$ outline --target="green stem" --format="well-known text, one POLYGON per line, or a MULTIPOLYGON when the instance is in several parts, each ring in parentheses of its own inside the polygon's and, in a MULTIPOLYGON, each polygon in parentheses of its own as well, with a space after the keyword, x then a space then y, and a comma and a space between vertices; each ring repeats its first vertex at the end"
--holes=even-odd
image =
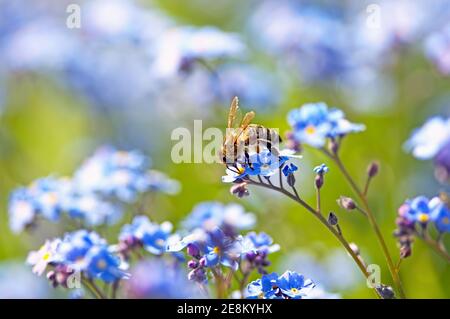
POLYGON ((86 278, 82 278, 82 280, 86 288, 93 294, 95 298, 100 299, 106 299, 106 297, 104 295, 91 279, 86 278))
POLYGON ((449 263, 450 263, 450 255, 441 245, 440 246, 438 241, 435 241, 428 236, 426 236, 422 235, 417 232, 416 231, 416 236, 423 240, 428 246, 432 249, 445 260, 449 263))
MULTIPOLYGON (((338 240, 342 244, 345 249, 355 262, 360 270, 362 272, 366 279, 368 279, 370 275, 367 270, 364 264, 360 258, 353 250, 350 245, 344 237, 333 227, 329 224, 327 220, 312 207, 300 198, 297 191, 294 186, 293 188, 295 195, 283 188, 279 188, 272 185, 257 182, 247 178, 246 182, 249 184, 259 186, 280 192, 295 201, 316 217, 338 240)), ((376 295, 381 298, 377 290, 374 288, 376 295)))
POLYGON ((361 191, 345 167, 340 159, 337 155, 333 155, 327 152, 328 156, 335 162, 355 193, 361 201, 364 207, 365 212, 379 242, 388 265, 388 267, 394 282, 402 299, 406 298, 401 282, 398 272, 397 272, 391 256, 383 236, 377 223, 373 213, 368 204, 367 198, 365 194, 361 191))

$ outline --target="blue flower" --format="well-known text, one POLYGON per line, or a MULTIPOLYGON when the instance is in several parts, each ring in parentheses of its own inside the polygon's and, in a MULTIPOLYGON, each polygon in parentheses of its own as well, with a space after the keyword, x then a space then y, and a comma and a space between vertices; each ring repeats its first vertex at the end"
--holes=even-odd
POLYGON ((436 116, 429 119, 426 122, 421 128, 415 130, 409 140, 405 143, 405 147, 407 150, 412 152, 413 156, 419 159, 430 159, 435 157, 450 141, 450 118, 445 119, 445 118, 436 116))
POLYGON ((162 34, 155 45, 155 53, 154 72, 161 77, 172 77, 182 71, 189 71, 197 60, 212 61, 223 58, 241 57, 245 52, 245 46, 238 35, 224 32, 216 28, 212 27, 194 28, 196 27, 180 27, 173 28, 162 34))
POLYGON ((76 270, 86 270, 86 256, 88 252, 92 247, 99 246, 106 246, 106 241, 100 237, 97 233, 84 230, 79 230, 74 232, 66 234, 63 239, 58 248, 58 252, 61 256, 61 258, 65 264, 76 270))
POLYGON ((313 170, 314 172, 319 175, 323 175, 329 171, 329 168, 324 164, 320 164, 322 165, 316 166, 313 170))
POLYGON ((287 271, 279 277, 278 281, 278 285, 283 295, 293 299, 300 299, 304 296, 306 296, 311 289, 315 286, 313 282, 309 279, 305 279, 303 275, 291 271, 287 271))
POLYGON ((292 128, 292 137, 296 142, 308 144, 319 149, 324 146, 327 139, 346 135, 350 133, 363 131, 366 128, 361 124, 354 124, 345 119, 343 111, 336 109, 329 109, 325 103, 312 103, 304 105, 298 109, 291 110, 288 115, 288 121, 292 128))
POLYGON ((36 210, 35 205, 33 201, 26 188, 19 188, 12 193, 10 197, 8 210, 9 218, 9 224, 11 229, 14 233, 18 233, 24 230, 28 226, 32 224, 35 219, 36 214, 36 210))
POLYGON ((96 151, 94 155, 90 158, 79 168, 75 174, 74 181, 77 187, 85 192, 97 192, 106 196, 115 196, 119 199, 126 202, 130 202, 135 200, 137 195, 148 190, 149 184, 147 173, 149 166, 149 159, 141 153, 137 151, 119 151, 111 147, 102 147, 96 151))
POLYGON ((123 226, 122 230, 119 236, 120 241, 138 240, 146 250, 153 254, 160 255, 167 251, 167 243, 171 234, 172 224, 168 222, 165 222, 160 225, 151 222, 147 216, 137 216, 133 219, 132 224, 123 226))
POLYGON ((282 170, 284 175, 287 177, 288 176, 292 174, 299 169, 298 168, 296 165, 295 165, 291 163, 289 165, 285 165, 282 170))
POLYGON ((119 258, 111 254, 106 246, 93 246, 87 253, 85 257, 86 268, 85 271, 89 277, 95 279, 99 279, 107 283, 111 283, 121 279, 127 277, 127 275, 120 267, 121 262, 119 258))
POLYGON ((94 193, 86 193, 82 194, 78 193, 72 193, 68 197, 67 195, 63 203, 64 210, 68 213, 69 217, 76 219, 80 219, 87 226, 98 226, 104 224, 109 225, 117 223, 121 219, 123 212, 120 206, 104 200, 94 193))
POLYGON ((209 232, 205 244, 205 258, 207 267, 213 267, 219 264, 229 267, 236 271, 238 267, 238 259, 240 255, 239 250, 237 243, 233 238, 226 236, 224 232, 221 229, 217 228, 209 232))
POLYGON ((39 251, 30 253, 27 262, 33 266, 33 271, 39 274, 44 272, 48 264, 51 264, 62 269, 73 271, 80 271, 86 276, 93 279, 99 279, 107 283, 113 282, 123 278, 127 278, 127 274, 122 269, 124 265, 118 257, 112 253, 105 240, 96 233, 85 230, 80 230, 66 234, 62 240, 56 239, 47 242, 39 251))
POLYGON ((272 74, 256 67, 245 64, 233 64, 227 64, 218 68, 217 72, 218 76, 219 100, 222 102, 228 102, 229 96, 239 96, 239 99, 246 105, 252 105, 258 108, 258 110, 268 110, 279 102, 279 88, 272 74))
POLYGON ((247 213, 241 205, 235 204, 225 204, 218 202, 204 202, 196 205, 188 217, 183 222, 183 226, 189 230, 193 230, 197 228, 203 229, 207 231, 212 230, 218 227, 222 229, 227 233, 234 234, 240 230, 249 229, 254 226, 256 219, 253 213, 247 213))
POLYGON ((249 164, 254 173, 249 175, 270 176, 278 172, 278 169, 288 160, 288 156, 278 156, 269 150, 265 149, 260 152, 249 155, 249 164))
POLYGON ((402 217, 406 218, 412 222, 418 222, 422 224, 427 224, 430 219, 430 202, 428 198, 424 196, 419 196, 411 200, 406 201, 402 211, 402 217))
POLYGON ((272 274, 263 275, 262 278, 252 282, 247 286, 247 295, 246 293, 248 299, 281 299, 278 288, 278 274, 274 273, 270 273, 272 274))
POLYGON ((435 226, 440 233, 450 232, 450 209, 448 205, 437 198, 430 200, 430 202, 431 202, 435 201, 432 210, 430 214, 435 226))
POLYGON ((309 279, 305 279, 303 275, 291 271, 287 271, 279 277, 277 273, 273 273, 262 276, 262 278, 250 283, 247 287, 247 298, 252 299, 258 298, 259 299, 300 299, 307 296, 314 287, 314 283, 309 279))

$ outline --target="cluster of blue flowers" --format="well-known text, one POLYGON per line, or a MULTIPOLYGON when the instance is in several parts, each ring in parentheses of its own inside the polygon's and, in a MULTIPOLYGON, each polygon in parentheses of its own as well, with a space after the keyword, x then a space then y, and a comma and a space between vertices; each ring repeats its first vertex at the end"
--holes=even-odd
POLYGON ((410 256, 412 252, 412 245, 414 237, 417 236, 421 237, 424 236, 424 232, 428 232, 430 225, 434 225, 435 229, 442 235, 450 232, 450 207, 448 201, 439 197, 434 197, 430 199, 424 196, 419 196, 410 200, 406 200, 404 204, 400 206, 396 222, 397 228, 394 234, 398 239, 400 249, 400 253, 403 258, 410 256))
POLYGON ((363 124, 354 124, 345 119, 344 114, 340 109, 329 109, 325 103, 310 103, 302 106, 289 112, 288 117, 288 121, 293 130, 287 135, 292 147, 298 148, 298 144, 307 144, 318 149, 324 147, 328 139, 337 139, 351 133, 364 131, 365 127, 363 124))
POLYGON ((422 160, 433 159, 436 167, 435 175, 440 181, 444 182, 450 178, 450 118, 446 118, 439 116, 434 116, 427 120, 425 124, 420 128, 415 130, 409 140, 405 144, 405 148, 413 154, 417 158, 422 160))
POLYGON ((247 298, 252 299, 301 299, 307 296, 315 286, 315 285, 310 279, 304 278, 304 276, 298 273, 290 271, 287 271, 280 276, 276 273, 273 273, 262 276, 262 278, 250 283, 247 288, 247 298))
POLYGON ((72 178, 64 178, 50 177, 38 179, 27 187, 20 187, 11 194, 9 205, 10 228, 15 232, 21 232, 26 228, 33 225, 40 219, 44 219, 54 222, 59 221, 64 213, 70 218, 80 220, 85 226, 95 226, 115 223, 121 219, 123 208, 123 203, 129 203, 135 201, 138 195, 150 191, 160 191, 171 194, 176 193, 179 187, 178 182, 170 179, 160 172, 149 170, 149 160, 142 153, 135 151, 119 151, 111 147, 102 147, 77 170, 72 178))
POLYGON ((189 279, 201 283, 207 283, 210 272, 214 273, 222 266, 229 268, 235 272, 240 267, 241 271, 248 272, 255 270, 261 273, 266 273, 266 268, 271 263, 267 260, 268 255, 279 250, 279 246, 273 243, 272 238, 264 233, 250 232, 244 236, 240 235, 239 231, 253 227, 255 222, 254 215, 245 211, 240 205, 234 204, 225 205, 215 202, 207 202, 197 205, 183 223, 185 228, 190 233, 177 241, 168 244, 168 252, 178 252, 185 249, 189 258, 187 264, 190 271, 188 275, 189 279))
POLYGON ((27 259, 27 263, 33 266, 33 272, 41 276, 49 267, 52 270, 47 273, 47 278, 56 286, 60 285, 66 287, 70 284, 69 277, 74 276, 78 276, 79 280, 83 278, 90 280, 94 280, 98 279, 107 283, 113 283, 128 276, 129 275, 125 272, 127 265, 123 263, 119 257, 113 253, 105 240, 96 233, 85 230, 80 230, 66 234, 62 239, 58 238, 48 241, 37 251, 31 252, 27 259))
MULTIPOLYGON (((182 89, 192 102, 223 102, 230 94, 243 93, 243 100, 256 105, 271 105, 277 94, 270 94, 277 90, 270 73, 252 65, 233 62, 247 58, 247 48, 239 35, 222 31, 215 27, 200 27, 177 24, 171 17, 154 7, 144 7, 132 0, 109 0, 79 1, 82 14, 82 29, 66 27, 66 21, 69 15, 66 11, 66 3, 55 4, 51 1, 45 0, 36 5, 20 0, 13 4, 2 0, 0 4, 3 9, 0 15, 0 55, 5 67, 0 70, 0 80, 18 72, 30 72, 55 76, 58 83, 81 94, 90 103, 97 107, 113 109, 140 106, 151 100, 154 109, 159 103, 158 95, 182 89), (190 78, 188 82, 200 88, 204 96, 200 101, 197 94, 192 94, 192 87, 179 84, 178 79, 190 78), (230 62, 222 69, 217 69, 224 61, 230 62), (256 74, 262 75, 257 82, 252 76, 256 74), (125 68, 123 60, 129 61, 125 68)), ((164 108, 171 104, 165 101, 164 108)))
POLYGON ((119 245, 118 249, 126 259, 128 255, 135 247, 142 247, 149 252, 156 255, 160 255, 167 252, 167 247, 170 242, 178 239, 177 235, 171 234, 172 228, 172 224, 169 222, 165 222, 160 225, 150 221, 147 216, 136 216, 133 220, 131 224, 124 225, 119 235, 119 245))

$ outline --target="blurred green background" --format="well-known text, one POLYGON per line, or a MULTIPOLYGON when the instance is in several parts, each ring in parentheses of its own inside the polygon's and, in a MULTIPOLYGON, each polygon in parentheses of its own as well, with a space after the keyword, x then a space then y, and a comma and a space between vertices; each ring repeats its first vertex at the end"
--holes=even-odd
MULTIPOLYGON (((389 105, 375 105, 371 111, 360 111, 349 106, 345 98, 332 87, 322 86, 305 86, 293 78, 284 89, 279 105, 265 112, 258 112, 255 121, 269 127, 280 128, 281 133, 287 130, 286 114, 291 109, 308 102, 322 101, 342 108, 351 121, 366 124, 367 131, 350 136, 345 140, 341 153, 345 163, 358 182, 362 185, 368 163, 376 158, 381 164, 380 172, 371 185, 369 198, 394 259, 398 261, 398 251, 393 233, 397 209, 406 198, 421 194, 432 195, 446 188, 434 181, 432 163, 419 161, 403 151, 403 144, 414 128, 419 126, 431 115, 443 111, 437 104, 443 97, 448 100, 450 85, 417 50, 404 50, 394 64, 385 72, 392 74, 397 90, 396 96, 389 105)), ((47 234, 40 233, 13 235, 8 228, 7 206, 9 193, 18 186, 27 184, 36 178, 53 174, 70 174, 98 146, 105 143, 131 148, 144 145, 125 145, 114 131, 119 117, 97 114, 93 115, 90 105, 73 93, 60 87, 44 75, 16 75, 7 81, 8 98, 0 117, 0 261, 14 260, 22 263, 30 249, 35 249, 48 233, 57 232, 57 226, 46 224, 47 234)), ((139 138, 153 140, 142 150, 152 157, 154 167, 181 181, 182 191, 176 196, 158 195, 148 213, 157 221, 169 220, 176 223, 188 214, 196 203, 203 201, 239 202, 258 217, 257 230, 268 232, 281 247, 281 251, 273 256, 272 270, 282 271, 278 266, 284 256, 297 250, 307 251, 321 259, 334 248, 340 247, 335 239, 309 214, 288 199, 268 191, 251 188, 251 196, 243 199, 234 198, 229 192, 229 186, 220 182, 225 168, 218 164, 174 164, 170 159, 171 148, 174 143, 170 138, 170 131, 180 125, 191 126, 194 119, 203 119, 203 127, 216 126, 224 129, 228 105, 220 105, 204 119, 198 114, 193 118, 185 116, 181 119, 166 118, 164 133, 154 131, 149 117, 148 130, 139 138)), ((335 166, 315 150, 306 147, 299 165, 298 189, 308 202, 314 203, 312 167, 325 162, 330 167, 322 194, 324 211, 334 211, 338 215, 345 238, 358 244, 366 261, 381 265, 383 283, 391 283, 381 250, 368 223, 359 214, 342 211, 335 202, 340 195, 354 195, 335 166)), ((402 263, 400 272, 407 296, 414 298, 450 298, 450 267, 420 241, 415 241, 413 255, 402 263)), ((162 0, 155 3, 183 23, 197 25, 215 25, 224 30, 239 32, 243 30, 247 14, 252 11, 251 2, 233 1, 188 1, 162 0)), ((366 287, 362 275, 359 284, 346 291, 338 291, 346 298, 373 298, 373 293, 366 287)), ((276 60, 255 55, 255 59, 267 64, 269 68, 276 68, 276 60)), ((249 111, 252 105, 241 105, 244 111, 249 111)))

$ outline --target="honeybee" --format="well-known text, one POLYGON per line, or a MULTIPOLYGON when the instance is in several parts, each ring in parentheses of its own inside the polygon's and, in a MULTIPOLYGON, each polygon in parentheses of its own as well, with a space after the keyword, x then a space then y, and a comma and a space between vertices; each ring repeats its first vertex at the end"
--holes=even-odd
POLYGON ((275 130, 267 128, 258 124, 251 124, 251 122, 255 116, 255 112, 252 111, 245 114, 237 128, 235 126, 239 109, 239 100, 235 96, 231 103, 227 124, 227 129, 221 150, 221 158, 223 163, 227 165, 227 167, 235 167, 236 169, 238 163, 244 165, 251 165, 249 158, 252 153, 258 153, 264 148, 266 148, 274 154, 278 156, 279 152, 277 146, 281 141, 279 134, 275 130))

